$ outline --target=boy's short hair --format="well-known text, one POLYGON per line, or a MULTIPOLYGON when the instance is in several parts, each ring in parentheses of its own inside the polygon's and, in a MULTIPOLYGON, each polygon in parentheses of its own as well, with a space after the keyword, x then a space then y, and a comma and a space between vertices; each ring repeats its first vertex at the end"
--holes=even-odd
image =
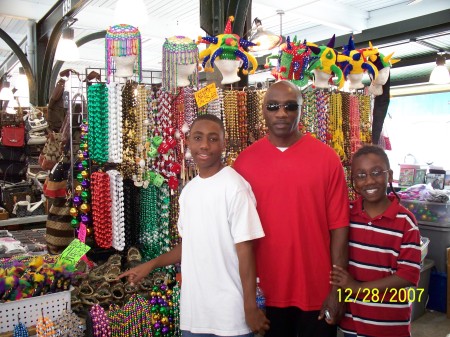
POLYGON ((191 131, 197 121, 200 121, 205 120, 214 122, 219 125, 224 135, 225 135, 225 128, 222 120, 216 116, 211 114, 201 114, 203 115, 198 115, 198 116, 193 122, 190 129, 191 131))
POLYGON ((363 155, 365 155, 372 154, 377 155, 382 158, 385 162, 387 166, 388 169, 390 169, 390 164, 389 159, 385 151, 380 147, 376 145, 372 145, 366 144, 368 145, 364 145, 355 152, 352 157, 352 163, 357 158, 363 155))

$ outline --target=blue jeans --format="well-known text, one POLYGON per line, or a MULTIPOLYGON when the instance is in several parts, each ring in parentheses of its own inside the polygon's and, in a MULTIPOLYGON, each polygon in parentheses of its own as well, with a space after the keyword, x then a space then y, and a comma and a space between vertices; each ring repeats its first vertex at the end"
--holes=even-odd
MULTIPOLYGON (((192 333, 188 331, 184 330, 182 330, 182 337, 218 337, 217 335, 209 334, 196 333, 192 333)), ((229 336, 232 337, 253 337, 254 335, 253 333, 249 333, 249 334, 233 336, 229 336)))

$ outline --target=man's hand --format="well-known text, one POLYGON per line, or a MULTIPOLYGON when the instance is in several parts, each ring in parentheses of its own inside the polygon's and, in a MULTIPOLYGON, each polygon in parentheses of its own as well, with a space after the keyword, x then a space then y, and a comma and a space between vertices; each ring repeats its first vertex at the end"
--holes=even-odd
POLYGON ((150 260, 147 262, 139 265, 119 275, 117 279, 123 278, 126 277, 128 278, 128 282, 132 285, 136 285, 154 269, 152 264, 150 260))
POLYGON ((340 322, 345 313, 346 308, 344 302, 339 302, 336 287, 332 287, 332 289, 323 304, 319 315, 318 319, 325 319, 326 322, 331 325, 334 325, 340 322), (325 311, 328 310, 329 318, 325 316, 325 311))
POLYGON ((270 324, 270 322, 265 315, 263 311, 256 307, 251 309, 245 310, 245 318, 248 326, 249 326, 253 333, 257 334, 264 335, 267 330, 269 330, 270 324))

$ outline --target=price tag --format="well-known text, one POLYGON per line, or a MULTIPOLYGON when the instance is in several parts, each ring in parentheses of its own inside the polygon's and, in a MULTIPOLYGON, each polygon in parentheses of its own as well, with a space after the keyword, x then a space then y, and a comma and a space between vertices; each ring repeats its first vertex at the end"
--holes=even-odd
POLYGON ((86 238, 86 227, 84 223, 83 223, 81 224, 80 225, 78 231, 78 238, 80 241, 84 243, 86 238))
POLYGON ((76 264, 84 254, 90 250, 90 247, 78 239, 74 239, 68 247, 61 253, 60 257, 56 263, 56 265, 70 265, 75 266, 76 264))
POLYGON ((215 83, 211 83, 202 89, 194 93, 194 94, 196 101, 198 107, 201 107, 207 104, 213 100, 218 98, 217 90, 216 87, 215 83))

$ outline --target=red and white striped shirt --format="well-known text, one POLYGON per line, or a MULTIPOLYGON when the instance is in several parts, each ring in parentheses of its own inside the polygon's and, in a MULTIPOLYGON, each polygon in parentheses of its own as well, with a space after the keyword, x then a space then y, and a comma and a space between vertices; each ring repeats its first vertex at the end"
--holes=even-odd
MULTIPOLYGON (((420 235, 416 220, 408 210, 399 204, 398 200, 394 197, 390 197, 391 203, 387 210, 381 215, 371 219, 362 208, 362 197, 351 203, 350 218, 349 247, 349 272, 357 281, 364 282, 377 280, 394 274, 417 285, 419 279, 421 266, 420 235)), ((372 289, 361 289, 359 295, 353 294, 347 298, 347 311, 339 326, 344 332, 366 337, 395 337, 410 336, 411 303, 407 300, 414 301, 412 289, 388 289, 379 291, 372 289)), ((350 293, 342 288, 342 298, 343 302, 350 293)))

